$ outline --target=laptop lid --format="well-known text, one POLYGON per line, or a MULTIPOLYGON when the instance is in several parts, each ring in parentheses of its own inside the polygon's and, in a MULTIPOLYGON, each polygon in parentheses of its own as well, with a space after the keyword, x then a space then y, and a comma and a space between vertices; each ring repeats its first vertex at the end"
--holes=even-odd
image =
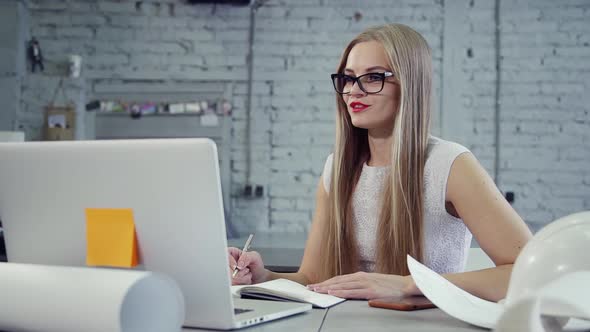
POLYGON ((148 270, 165 273, 177 281, 185 296, 187 319, 184 325, 220 328, 231 328, 233 324, 233 306, 230 285, 226 237, 217 152, 215 144, 210 139, 152 139, 142 140, 0 143, 0 218, 4 224, 8 261, 13 262, 81 266, 85 266, 86 251, 85 208, 132 208, 139 247, 140 262, 148 270))

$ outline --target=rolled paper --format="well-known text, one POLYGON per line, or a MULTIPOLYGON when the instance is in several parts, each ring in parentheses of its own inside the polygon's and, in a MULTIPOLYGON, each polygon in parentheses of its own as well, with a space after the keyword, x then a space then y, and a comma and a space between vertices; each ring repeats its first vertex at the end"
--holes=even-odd
POLYGON ((97 268, 74 267, 11 263, 0 263, 0 330, 4 331, 91 332, 137 332, 177 332, 181 330, 185 315, 184 299, 180 289, 174 280, 164 275, 145 271, 97 268))

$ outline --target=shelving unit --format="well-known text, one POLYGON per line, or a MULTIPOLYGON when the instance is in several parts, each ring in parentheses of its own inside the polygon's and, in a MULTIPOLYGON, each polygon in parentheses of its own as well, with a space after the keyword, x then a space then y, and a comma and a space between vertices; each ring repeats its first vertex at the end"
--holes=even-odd
MULTIPOLYGON (((217 144, 220 163, 221 182, 223 195, 228 236, 233 237, 235 233, 230 220, 231 202, 231 116, 218 115, 218 126, 203 125, 202 120, 203 113, 179 113, 175 114, 163 113, 145 114, 138 118, 132 118, 130 114, 121 112, 111 113, 95 112, 89 118, 86 127, 94 130, 87 130, 87 139, 130 139, 153 138, 191 138, 206 137, 212 139, 217 144)), ((188 81, 169 83, 148 82, 144 81, 133 82, 99 82, 94 84, 92 99, 105 101, 186 103, 204 100, 211 101, 231 100, 232 83, 226 82, 210 82, 188 81)))

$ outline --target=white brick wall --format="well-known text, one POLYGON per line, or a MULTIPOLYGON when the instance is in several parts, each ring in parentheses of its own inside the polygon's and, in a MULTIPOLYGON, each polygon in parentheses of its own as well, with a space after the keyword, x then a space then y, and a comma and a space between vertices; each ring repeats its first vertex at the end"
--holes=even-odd
POLYGON ((569 213, 590 208, 590 188, 586 180, 590 171, 590 151, 587 146, 590 139, 590 111, 587 92, 590 87, 590 44, 582 38, 590 34, 590 1, 557 2, 545 0, 541 1, 502 1, 501 14, 502 37, 505 41, 501 50, 503 72, 501 108, 502 118, 500 188, 516 191, 515 209, 535 228, 569 213), (529 14, 525 16, 518 15, 524 8, 529 14))
MULTIPOLYGON (((220 5, 187 5, 175 0, 141 1, 31 0, 31 34, 39 37, 47 60, 47 71, 54 79, 31 76, 23 88, 23 105, 19 120, 29 139, 37 139, 41 122, 41 108, 57 74, 62 74, 65 57, 72 52, 83 55, 88 88, 92 81, 114 78, 151 80, 216 79, 234 81, 233 101, 232 184, 232 219, 239 231, 306 231, 312 216, 314 194, 325 159, 332 148, 334 133, 334 95, 329 78, 347 41, 368 26, 390 22, 406 23, 424 34, 432 48, 435 72, 435 135, 441 132, 440 120, 452 111, 458 114, 461 142, 470 148, 491 173, 494 165, 494 100, 496 79, 494 37, 494 0, 459 0, 455 3, 465 15, 449 17, 450 3, 437 0, 271 0, 258 10, 256 20, 251 134, 252 184, 265 186, 263 199, 245 199, 238 195, 247 181, 245 146, 246 61, 249 8, 220 5), (456 74, 459 89, 453 104, 457 111, 440 108, 446 72, 456 74), (455 45, 458 58, 453 71, 443 68, 444 45, 455 45), (445 34, 445 20, 453 19, 460 36, 445 34)), ((590 183, 589 162, 590 120, 587 91, 590 84, 590 1, 501 0, 501 148, 499 176, 501 190, 516 192, 515 208, 535 228, 565 214, 590 208, 590 183)))
POLYGON ((307 230, 313 213, 315 192, 325 159, 332 149, 334 134, 335 99, 329 76, 336 67, 341 53, 347 42, 367 26, 394 21, 409 24, 425 34, 434 49, 435 68, 439 69, 441 61, 440 38, 442 31, 442 4, 438 1, 336 1, 313 1, 271 1, 257 12, 256 28, 255 60, 262 58, 266 64, 255 66, 255 78, 273 81, 271 96, 271 148, 269 195, 271 230, 307 230), (354 17, 357 12, 363 16, 357 21, 354 17))

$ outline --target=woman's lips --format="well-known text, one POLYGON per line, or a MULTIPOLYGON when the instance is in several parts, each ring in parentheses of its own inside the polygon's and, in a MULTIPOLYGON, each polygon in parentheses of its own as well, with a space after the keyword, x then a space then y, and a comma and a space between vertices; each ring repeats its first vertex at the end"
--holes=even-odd
POLYGON ((371 105, 367 105, 360 102, 352 102, 349 106, 352 112, 361 112, 363 111, 371 105))

